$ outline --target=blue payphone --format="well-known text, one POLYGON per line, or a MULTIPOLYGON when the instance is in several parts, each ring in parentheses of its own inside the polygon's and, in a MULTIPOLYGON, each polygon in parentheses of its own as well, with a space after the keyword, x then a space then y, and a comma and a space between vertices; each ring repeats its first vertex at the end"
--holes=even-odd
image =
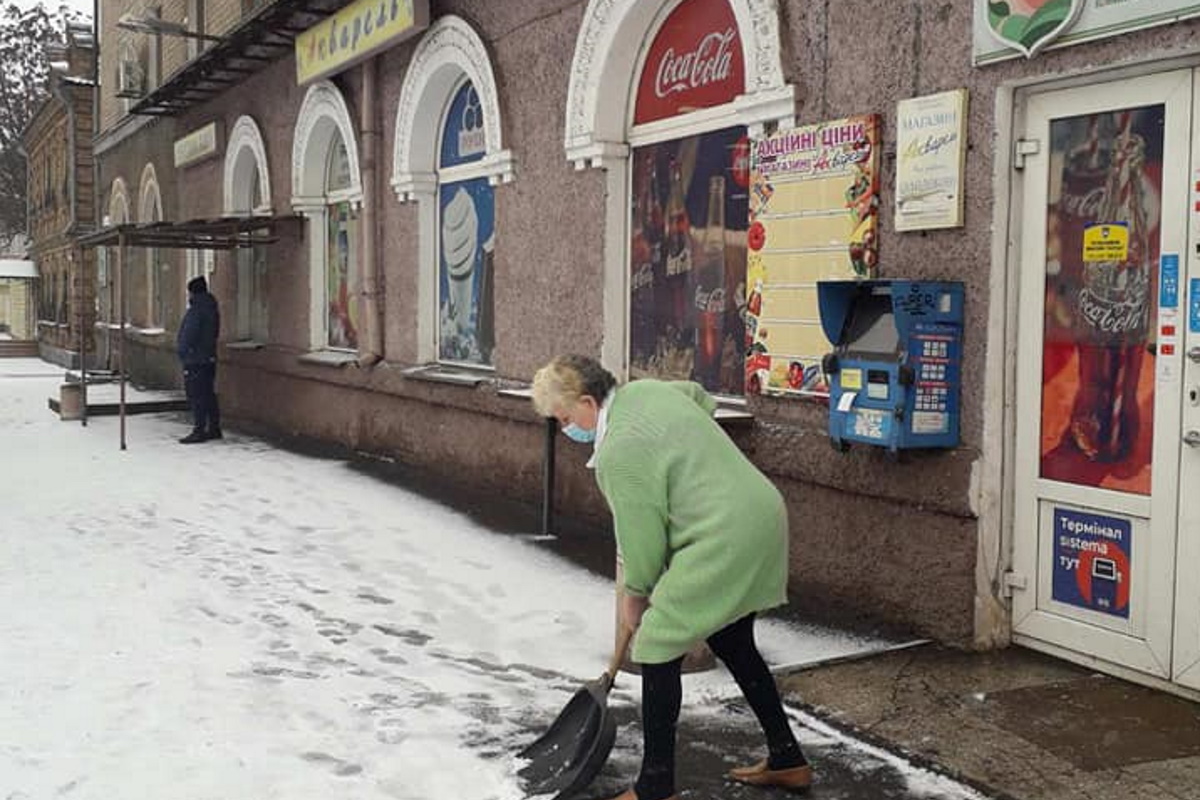
POLYGON ((830 390, 829 432, 835 448, 844 449, 852 442, 882 446, 894 453, 900 449, 952 447, 959 443, 960 386, 964 295, 962 283, 897 280, 827 281, 818 283, 818 303, 824 333, 836 349, 825 357, 822 364, 830 390))

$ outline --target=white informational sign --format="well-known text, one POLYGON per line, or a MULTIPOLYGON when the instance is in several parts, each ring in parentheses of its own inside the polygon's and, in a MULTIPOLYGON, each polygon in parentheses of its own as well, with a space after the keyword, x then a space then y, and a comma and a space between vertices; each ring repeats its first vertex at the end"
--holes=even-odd
POLYGON ((895 199, 895 227, 899 232, 963 226, 963 198, 966 145, 967 90, 960 89, 927 96, 903 100, 898 103, 897 126, 897 165, 895 199))
POLYGON ((1002 3, 991 0, 974 0, 973 63, 979 65, 1023 56, 1022 47, 1034 52, 1108 37, 1200 16, 1200 3, 1195 0, 1012 0, 1002 3))

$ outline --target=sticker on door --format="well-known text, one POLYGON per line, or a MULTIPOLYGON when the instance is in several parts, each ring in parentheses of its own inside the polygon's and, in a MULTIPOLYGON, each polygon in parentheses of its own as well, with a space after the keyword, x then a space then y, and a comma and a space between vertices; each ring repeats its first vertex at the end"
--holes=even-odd
POLYGON ((1052 596, 1055 601, 1127 619, 1129 615, 1131 539, 1132 525, 1128 519, 1059 508, 1054 508, 1054 555, 1052 596))
POLYGON ((1193 278, 1190 282, 1189 300, 1190 318, 1189 328, 1191 333, 1200 333, 1200 278, 1193 278))

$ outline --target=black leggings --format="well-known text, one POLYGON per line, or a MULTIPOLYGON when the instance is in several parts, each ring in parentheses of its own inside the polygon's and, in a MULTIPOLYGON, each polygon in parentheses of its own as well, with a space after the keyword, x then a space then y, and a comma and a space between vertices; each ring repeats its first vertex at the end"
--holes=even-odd
MULTIPOLYGON (((720 630, 706 640, 710 648, 729 670, 761 725, 767 740, 770 769, 782 769, 804 765, 806 761, 788 722, 775 682, 755 644, 753 632, 754 614, 750 614, 720 630)), ((675 794, 674 778, 676 729, 681 703, 681 668, 683 657, 665 663, 641 665, 643 686, 642 715, 644 746, 642 767, 635 788, 638 800, 664 800, 675 794)))

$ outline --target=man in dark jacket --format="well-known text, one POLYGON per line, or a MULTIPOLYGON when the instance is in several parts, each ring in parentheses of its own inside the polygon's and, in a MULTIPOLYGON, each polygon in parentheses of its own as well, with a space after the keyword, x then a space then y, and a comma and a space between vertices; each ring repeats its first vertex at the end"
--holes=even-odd
POLYGON ((219 409, 215 389, 216 367, 216 350, 220 324, 219 308, 215 297, 208 292, 206 280, 202 275, 188 282, 189 307, 180 325, 177 340, 177 351, 183 368, 185 388, 194 419, 194 427, 191 433, 179 440, 182 444, 189 444, 222 438, 219 409))

